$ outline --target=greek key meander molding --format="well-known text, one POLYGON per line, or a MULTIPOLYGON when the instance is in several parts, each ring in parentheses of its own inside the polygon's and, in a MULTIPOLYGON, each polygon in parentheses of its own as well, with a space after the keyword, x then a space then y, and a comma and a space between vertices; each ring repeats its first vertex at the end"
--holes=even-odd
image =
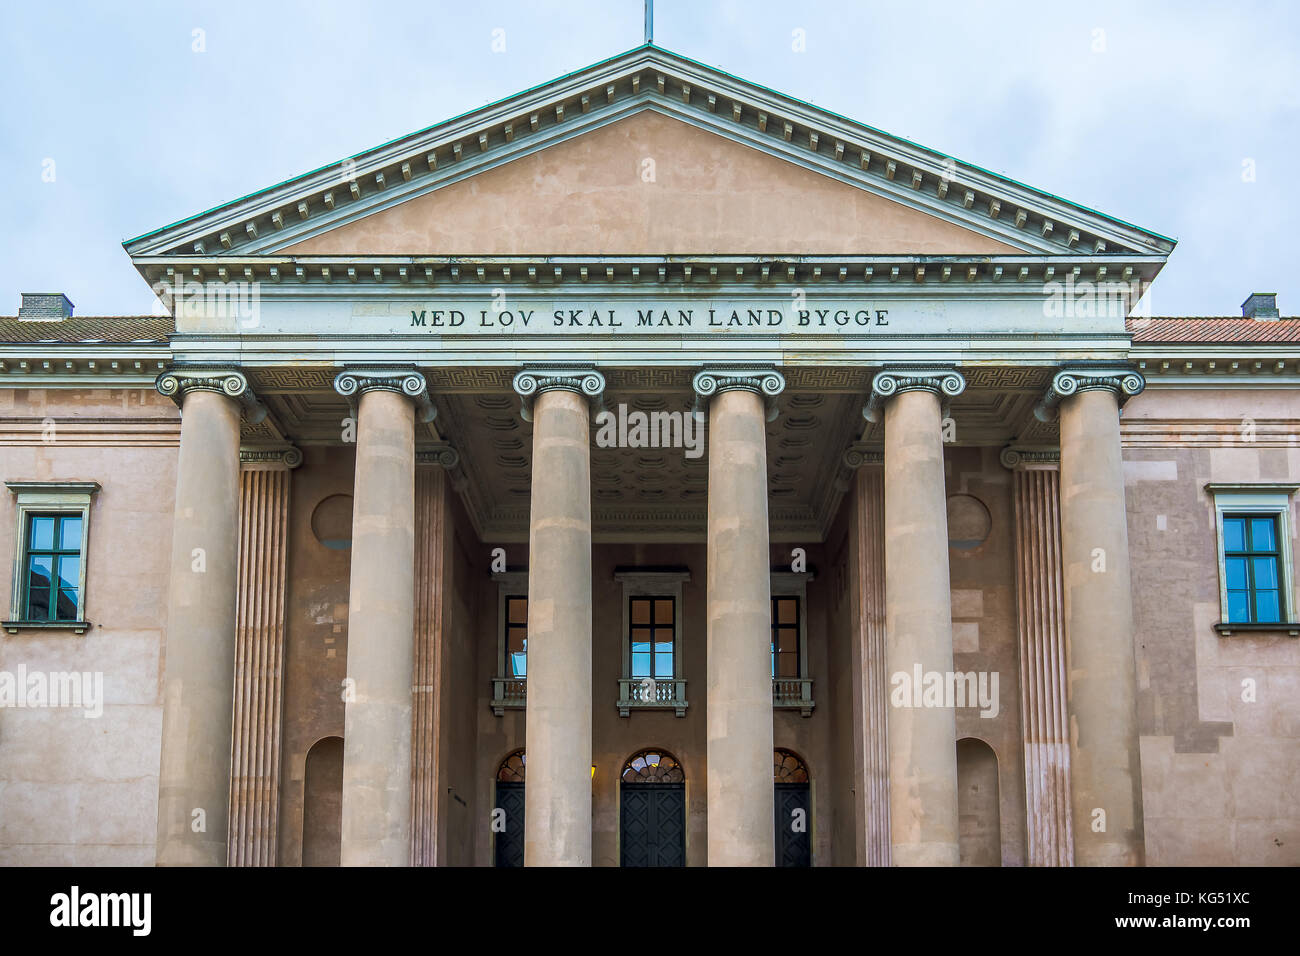
POLYGON ((236 368, 219 367, 188 367, 172 368, 160 374, 155 381, 155 387, 159 393, 172 399, 182 409, 184 396, 191 391, 209 391, 218 393, 241 403, 246 421, 255 425, 266 419, 269 410, 257 398, 250 387, 246 376, 236 368))
POLYGON ((568 390, 587 397, 597 408, 602 407, 606 381, 605 376, 592 365, 555 365, 539 363, 522 368, 512 379, 512 387, 521 398, 521 416, 524 421, 532 422, 532 406, 536 397, 544 392, 554 390, 568 390))
POLYGON ((427 383, 422 372, 412 367, 393 367, 389 368, 365 368, 347 369, 336 376, 333 383, 335 391, 352 402, 368 391, 377 390, 391 391, 403 395, 412 400, 417 412, 417 420, 425 423, 433 421, 438 413, 429 396, 427 383))
POLYGON ((881 410, 890 398, 902 392, 919 390, 931 392, 946 400, 962 394, 966 387, 966 380, 956 367, 931 366, 886 366, 877 373, 872 382, 870 396, 862 411, 863 417, 873 423, 879 421, 881 410))
POLYGON ((1059 468, 1060 460, 1060 447, 1036 447, 1009 445, 1001 450, 999 460, 1002 466, 1010 470, 1049 469, 1059 468))
POLYGON ((745 390, 758 395, 764 399, 767 421, 774 421, 779 415, 776 399, 785 389, 786 381, 782 372, 771 366, 741 364, 728 366, 706 366, 692 377, 692 387, 701 406, 706 405, 713 396, 729 390, 745 390))
POLYGON ((1061 401, 1081 391, 1094 390, 1108 390, 1116 393, 1120 407, 1130 398, 1141 393, 1145 387, 1145 377, 1132 367, 1120 365, 1077 368, 1073 367, 1063 368, 1054 375, 1046 393, 1034 409, 1034 416, 1041 421, 1047 421, 1055 417, 1057 407, 1061 401))

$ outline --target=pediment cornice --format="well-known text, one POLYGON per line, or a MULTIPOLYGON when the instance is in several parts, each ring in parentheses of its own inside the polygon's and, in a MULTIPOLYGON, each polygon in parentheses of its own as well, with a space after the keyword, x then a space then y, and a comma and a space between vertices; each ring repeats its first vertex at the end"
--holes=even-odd
POLYGON ((125 243, 133 259, 163 256, 264 257, 322 233, 647 109, 675 118, 1033 254, 1048 256, 1168 256, 1174 241, 653 46, 644 46, 609 60, 125 243))
POLYGON ((1043 296, 1045 283, 1096 282, 1149 284, 1166 261, 1165 257, 1111 254, 927 255, 624 255, 560 256, 240 255, 141 255, 133 258, 139 271, 152 284, 173 287, 178 283, 259 282, 265 295, 289 295, 303 286, 319 291, 334 286, 340 293, 392 295, 397 290, 434 286, 444 288, 511 285, 564 288, 571 292, 614 286, 669 285, 675 288, 823 284, 829 287, 874 285, 906 290, 978 287, 1043 296))

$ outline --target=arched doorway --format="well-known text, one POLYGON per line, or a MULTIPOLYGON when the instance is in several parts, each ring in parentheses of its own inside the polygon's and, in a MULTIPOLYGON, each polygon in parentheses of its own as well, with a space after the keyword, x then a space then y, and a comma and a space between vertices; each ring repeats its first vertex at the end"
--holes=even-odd
POLYGON ((957 761, 959 828, 959 862, 961 866, 1001 866, 1000 803, 997 755, 986 742, 976 738, 961 738, 956 743, 957 761))
POLYGON ((499 765, 495 780, 495 802, 492 817, 492 828, 494 839, 494 865, 498 867, 522 867, 524 863, 524 815, 526 756, 523 748, 509 754, 499 765))
POLYGON ((310 748, 305 759, 302 852, 302 865, 306 867, 339 866, 341 861, 341 841, 343 766, 343 738, 330 735, 319 740, 310 748))
POLYGON ((620 782, 621 865, 625 867, 662 867, 685 866, 685 794, 684 771, 674 755, 660 749, 647 749, 634 754, 624 765, 620 782))
POLYGON ((795 752, 777 747, 774 751, 774 768, 773 772, 775 820, 775 847, 776 865, 782 867, 811 867, 811 846, 810 827, 811 823, 810 776, 804 761, 795 752))

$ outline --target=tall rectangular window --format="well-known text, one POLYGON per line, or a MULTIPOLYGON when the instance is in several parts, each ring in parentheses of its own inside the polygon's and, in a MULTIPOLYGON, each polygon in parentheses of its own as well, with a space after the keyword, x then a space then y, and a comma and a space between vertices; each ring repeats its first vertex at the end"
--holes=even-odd
POLYGON ((799 598, 795 596, 776 596, 771 598, 771 642, 772 676, 776 678, 798 678, 802 676, 800 672, 800 627, 799 598))
POLYGON ((28 520, 24 616, 26 620, 38 622, 79 620, 79 594, 83 516, 66 514, 30 514, 28 520))
POLYGON ((1292 500, 1300 485, 1289 483, 1209 483, 1204 488, 1213 496, 1217 534, 1217 555, 1221 614, 1213 629, 1222 636, 1248 631, 1283 631, 1292 636, 1300 636, 1300 620, 1297 616, 1292 500))
POLYGON ((15 496, 16 524, 13 583, 9 619, 3 622, 6 632, 17 633, 25 629, 68 629, 80 634, 90 627, 86 619, 86 569, 91 498, 101 489, 96 482, 14 482, 4 483, 15 496))
POLYGON ((637 596, 629 598, 629 640, 631 656, 631 678, 671 679, 675 677, 675 598, 670 596, 637 596))
POLYGON ((1280 555, 1277 516, 1225 513, 1222 518, 1224 568, 1226 579, 1228 623, 1274 623, 1282 621, 1284 612, 1280 582, 1280 555))
POLYGON ((506 595, 505 600, 506 619, 505 624, 505 645, 508 677, 526 678, 527 646, 527 615, 528 599, 526 595, 506 595))

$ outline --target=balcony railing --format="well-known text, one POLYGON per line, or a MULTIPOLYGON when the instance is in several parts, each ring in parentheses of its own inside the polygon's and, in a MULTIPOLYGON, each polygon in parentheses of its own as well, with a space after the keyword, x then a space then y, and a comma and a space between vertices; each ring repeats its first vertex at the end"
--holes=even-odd
POLYGON ((773 678, 773 707, 780 709, 799 709, 803 717, 811 717, 815 704, 812 695, 813 682, 811 678, 773 678))
POLYGON ((503 716, 506 709, 524 709, 526 705, 526 678, 499 678, 492 678, 492 698, 490 704, 495 716, 503 716))
MULTIPOLYGON (((662 679, 655 682, 651 691, 643 678, 620 678, 617 704, 620 716, 627 717, 633 709, 673 709, 677 717, 684 717, 688 705, 685 679, 662 679)), ((813 682, 812 678, 779 678, 773 680, 773 707, 779 709, 798 709, 805 718, 811 716, 816 704, 812 696, 813 682)), ((491 706, 495 716, 503 716, 507 709, 522 709, 526 707, 527 691, 525 678, 493 678, 491 706)))
POLYGON ((627 717, 633 709, 673 709, 676 717, 684 717, 688 704, 686 697, 686 681, 682 679, 658 679, 651 684, 644 678, 619 678, 619 695, 617 703, 620 716, 627 717))

